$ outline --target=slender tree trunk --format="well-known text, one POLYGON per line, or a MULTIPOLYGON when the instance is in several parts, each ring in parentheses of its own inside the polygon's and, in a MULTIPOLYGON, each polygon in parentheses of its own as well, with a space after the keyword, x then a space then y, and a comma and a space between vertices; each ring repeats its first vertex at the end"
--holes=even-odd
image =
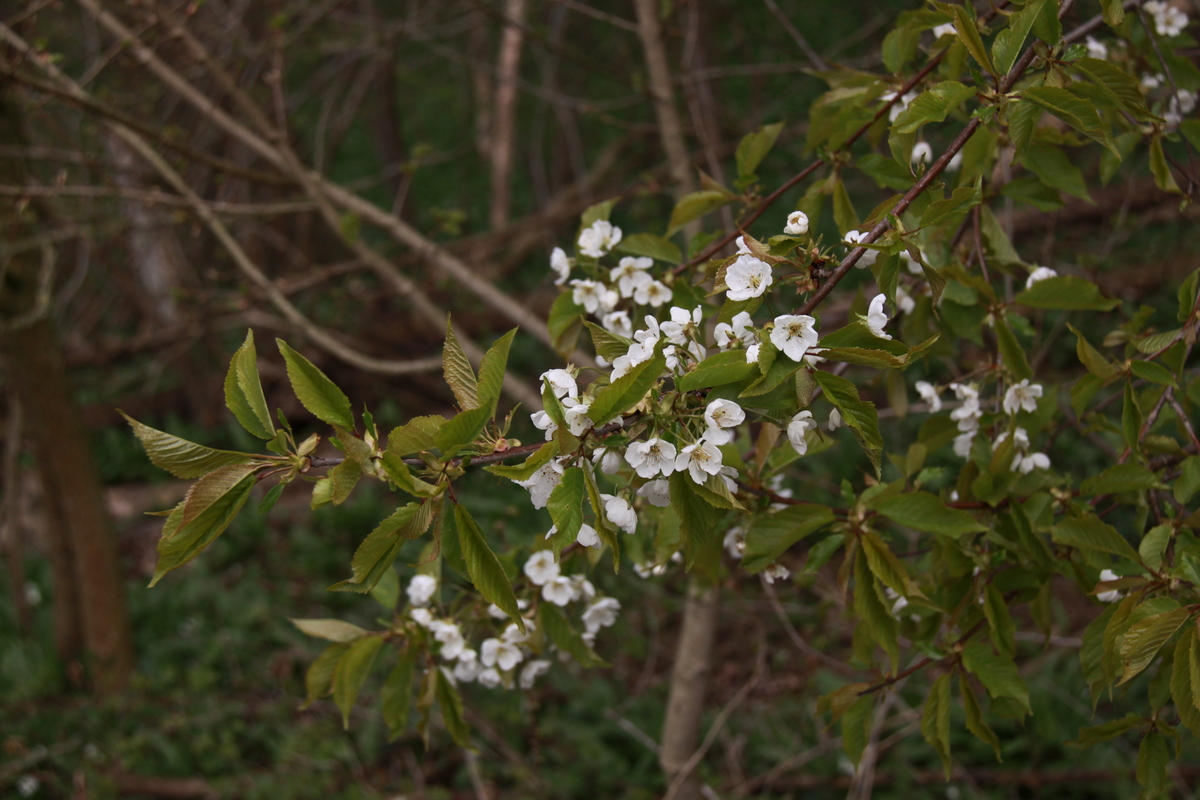
POLYGON ((649 86, 660 131, 660 139, 664 149, 677 196, 691 191, 694 184, 689 153, 683 133, 683 128, 675 103, 672 78, 658 14, 660 6, 658 0, 635 0, 639 35, 641 39, 648 72, 649 86))
POLYGON ((491 200, 489 218, 492 230, 503 228, 507 224, 510 213, 513 157, 515 149, 515 121, 518 96, 517 85, 527 6, 526 0, 505 0, 506 23, 502 33, 497 62, 497 79, 495 93, 495 109, 491 142, 491 200))
MULTIPOLYGON (((28 250, 7 256, 0 288, 0 348, 12 386, 26 415, 27 437, 31 443, 42 480, 55 579, 56 643, 69 664, 82 651, 88 666, 91 686, 102 694, 125 689, 133 668, 132 640, 119 567, 114 529, 106 508, 86 429, 73 401, 60 342, 50 312, 51 271, 54 256, 47 243, 40 253, 28 250)), ((28 237, 38 229, 35 211, 10 201, 0 201, 0 241, 28 237)), ((0 81, 0 144, 21 145, 17 106, 8 95, 8 85, 0 81)), ((0 160, 0 180, 21 185, 23 165, 15 159, 0 160)))
POLYGON ((14 392, 10 391, 3 457, 3 526, 0 530, 0 539, 3 543, 11 585, 17 633, 23 637, 30 630, 30 611, 24 589, 26 582, 24 563, 22 505, 20 501, 20 471, 18 461, 23 433, 23 417, 21 405, 14 392))

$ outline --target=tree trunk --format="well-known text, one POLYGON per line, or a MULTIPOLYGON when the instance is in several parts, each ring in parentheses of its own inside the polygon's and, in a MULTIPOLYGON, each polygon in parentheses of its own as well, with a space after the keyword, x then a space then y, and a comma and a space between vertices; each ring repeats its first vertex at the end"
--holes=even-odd
POLYGON ((515 143, 514 137, 516 109, 518 99, 517 86, 527 4, 525 0, 506 0, 504 8, 506 23, 502 31, 497 63, 494 124, 491 139, 491 198, 489 218, 491 229, 496 230, 504 227, 509 219, 511 200, 512 166, 515 143))

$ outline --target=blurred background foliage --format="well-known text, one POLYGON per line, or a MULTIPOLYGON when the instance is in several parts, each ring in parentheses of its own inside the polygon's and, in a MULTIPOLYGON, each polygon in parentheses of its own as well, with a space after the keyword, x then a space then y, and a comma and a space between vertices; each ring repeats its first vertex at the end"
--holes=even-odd
MULTIPOLYGON (((23 584, 0 573, 0 794, 48 798, 177 797, 269 798, 656 797, 664 790, 653 747, 661 722, 684 577, 620 581, 601 569, 592 580, 622 603, 623 617, 597 643, 611 670, 556 669, 529 693, 466 689, 479 755, 465 754, 438 728, 427 745, 411 735, 390 743, 372 698, 364 698, 348 732, 328 702, 300 711, 304 670, 318 648, 289 625, 287 617, 337 617, 368 624, 383 612, 370 598, 323 591, 343 576, 353 547, 393 506, 389 496, 361 489, 349 505, 309 512, 302 490, 289 490, 269 519, 246 512, 205 556, 148 591, 159 522, 140 515, 175 503, 182 488, 150 464, 114 410, 118 407, 149 424, 217 448, 258 449, 227 417, 220 390, 226 363, 248 327, 301 348, 386 429, 416 414, 448 412, 452 399, 437 372, 396 377, 357 371, 314 348, 247 283, 212 236, 98 121, 104 116, 27 85, 14 85, 25 143, 3 143, 0 158, 22 162, 26 184, 1 186, 5 201, 36 206, 58 254, 53 314, 115 518, 138 661, 132 689, 102 700, 81 692, 77 668, 56 658, 51 611, 55 593, 40 531, 42 499, 29 461, 23 457, 4 493, 21 497, 7 530, 25 540, 23 584), (138 265, 159 257, 157 284, 138 265), (27 630, 16 624, 19 603, 33 614, 27 630)), ((179 22, 267 113, 280 115, 299 159, 411 223, 543 318, 557 292, 545 263, 550 249, 573 239, 581 210, 601 199, 621 197, 614 219, 625 231, 662 231, 672 203, 630 4, 534 0, 525 10, 507 215, 495 225, 492 193, 497 56, 507 4, 496 0, 115 2, 103 4, 232 114, 238 105, 169 26, 179 22), (269 88, 279 69, 280 106, 269 88)), ((111 109, 145 125, 196 192, 216 204, 241 245, 310 319, 363 353, 397 360, 437 354, 441 339, 327 227, 304 195, 160 83, 74 2, 29 1, 0 7, 5 22, 111 109)), ((911 0, 668 2, 662 3, 666 39, 695 166, 731 185, 739 137, 767 122, 786 122, 779 144, 759 170, 766 193, 805 166, 806 109, 825 88, 794 32, 830 64, 883 73, 879 46, 897 12, 919 5, 911 0)), ((816 697, 844 682, 811 649, 843 659, 851 646, 835 578, 828 570, 801 574, 772 601, 754 580, 727 580, 707 724, 752 681, 700 768, 716 796, 843 797, 850 769, 833 729, 814 710, 816 697)), ((1094 714, 1077 665, 1078 637, 1098 608, 1066 586, 1056 596, 1054 645, 1026 666, 1035 714, 1025 725, 997 723, 1005 762, 952 724, 957 771, 948 785, 918 730, 922 687, 901 688, 880 738, 874 796, 1121 798, 1134 795, 1134 748, 1120 739, 1083 751, 1063 746, 1094 714)), ((1131 312, 1140 305, 1171 309, 1178 278, 1195 268, 1200 242, 1195 213, 1133 178, 1136 165, 1124 167, 1091 206, 1074 200, 1052 214, 1017 204, 1013 227, 1030 258, 1084 265, 1131 312)), ((341 222, 350 239, 362 236, 412 278, 477 341, 486 343, 512 324, 391 240, 348 213, 341 222)), ((497 542, 530 542, 549 525, 511 484, 481 474, 468 478, 472 511, 497 542)), ((834 497, 858 465, 815 460, 796 496, 834 497)), ((261 360, 268 401, 305 427, 278 358, 261 360)), ((519 335, 509 364, 528 379, 558 362, 542 345, 519 335)), ((1149 675, 1100 705, 1106 719, 1144 710, 1149 675)), ((806 189, 802 184, 750 232, 775 232, 806 189)), ((1192 743, 1175 782, 1182 798, 1200 776, 1192 743)), ((885 194, 850 182, 859 211, 874 207, 885 194)), ((415 543, 397 561, 403 582, 419 556, 415 543)), ((1018 645, 1041 653, 1042 639, 1032 634, 1018 645)), ((531 442, 536 433, 519 421, 515 434, 531 442)), ((1063 356, 1064 382, 1079 366, 1063 356)))

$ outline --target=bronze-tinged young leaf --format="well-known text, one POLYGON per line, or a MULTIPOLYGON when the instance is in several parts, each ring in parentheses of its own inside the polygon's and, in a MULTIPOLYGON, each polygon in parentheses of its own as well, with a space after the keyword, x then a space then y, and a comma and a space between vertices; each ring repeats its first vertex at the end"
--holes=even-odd
POLYGON ((1186 608, 1181 608, 1144 618, 1130 626, 1121 642, 1120 651, 1123 673, 1118 685, 1126 683, 1147 667, 1161 648, 1192 615, 1192 611, 1186 608))
POLYGON ((1003 761, 998 737, 987 724, 983 717, 979 703, 965 675, 960 675, 960 690, 962 695, 965 715, 965 722, 967 730, 980 740, 992 747, 999 762, 1003 761))
POLYGON ((430 450, 435 447, 438 433, 447 422, 446 418, 434 415, 415 417, 400 427, 393 429, 388 437, 387 451, 397 456, 405 456, 422 451, 430 450))
POLYGON ((222 498, 250 475, 264 467, 260 464, 234 464, 217 468, 195 482, 189 489, 183 502, 183 512, 179 522, 180 530, 186 529, 189 524, 207 509, 222 498))
POLYGON ((441 668, 435 668, 436 678, 436 695, 437 703, 442 713, 443 720, 449 733, 457 744, 462 747, 470 747, 470 731, 464 717, 464 711, 462 699, 457 689, 441 668))
POLYGON ((685 565, 688 570, 695 570, 709 580, 716 580, 720 564, 721 538, 715 527, 721 513, 700 497, 695 490, 695 485, 686 472, 674 472, 669 478, 670 493, 672 506, 679 518, 685 565))
POLYGON ((365 593, 374 588, 384 573, 390 570, 405 541, 418 538, 426 532, 434 518, 434 502, 410 503, 398 509, 380 523, 362 542, 356 550, 351 563, 352 578, 334 585, 331 589, 365 593))
POLYGON ((1052 538, 1057 543, 1069 546, 1113 554, 1138 564, 1137 554, 1127 540, 1112 526, 1105 523, 1092 513, 1081 517, 1064 517, 1052 529, 1052 538))
POLYGON ((315 659, 306 672, 305 680, 306 688, 306 701, 301 708, 308 708, 313 702, 331 692, 334 674, 339 661, 349 648, 349 643, 336 643, 330 645, 315 659))
POLYGON ((362 474, 362 467, 358 462, 350 458, 345 458, 342 462, 329 471, 329 476, 332 487, 330 500, 333 505, 340 505, 348 499, 362 474))
POLYGON ((480 406, 487 408, 494 414, 503 383, 509 354, 517 329, 512 329, 490 347, 481 360, 477 388, 477 399, 480 406))
POLYGON ((634 233, 623 237, 616 247, 615 251, 630 255, 647 257, 670 264, 679 264, 682 260, 682 254, 678 246, 669 240, 649 233, 634 233))
POLYGON ((670 237, 690 222, 722 207, 736 199, 736 195, 731 192, 724 192, 713 190, 703 190, 685 195, 676 204, 672 212, 667 231, 665 236, 670 237))
POLYGON ((256 483, 255 476, 248 476, 207 507, 186 525, 181 524, 184 511, 184 503, 176 507, 168 518, 157 547, 158 559, 155 572, 148 586, 153 587, 169 571, 185 564, 205 549, 228 527, 249 498, 256 483))
POLYGON ((364 683, 370 672, 379 651, 383 644, 383 636, 373 635, 356 640, 339 661, 333 678, 333 693, 336 704, 342 713, 344 729, 348 730, 350 714, 364 683))
POLYGON ((495 464, 484 466, 485 470, 499 477, 506 478, 513 481, 523 481, 528 479, 559 453, 558 441, 550 440, 534 451, 525 461, 515 465, 495 464))
POLYGON ((1013 700, 1023 709, 1025 714, 1031 713, 1028 689, 1021 678, 1015 664, 1011 659, 997 655, 987 646, 979 642, 970 642, 962 650, 962 663, 965 669, 976 677, 993 698, 1007 698, 1013 700))
POLYGON ((443 367, 444 379, 452 391, 460 408, 465 411, 479 407, 477 379, 469 360, 457 341, 450 318, 447 317, 446 333, 443 351, 443 367))
POLYGON ((743 569, 752 574, 759 572, 776 561, 793 545, 811 534, 832 523, 835 519, 832 510, 827 506, 811 504, 789 506, 776 512, 755 515, 746 534, 746 546, 741 565, 743 569))
POLYGON ((862 531, 859 537, 859 543, 870 570, 881 583, 906 598, 925 597, 909 576, 906 568, 878 535, 872 531, 862 531))
POLYGON ((968 512, 948 507, 935 495, 922 491, 917 491, 892 497, 877 503, 876 510, 882 515, 903 526, 917 530, 929 532, 955 539, 968 534, 987 530, 968 512))
POLYGON ((381 709, 383 718, 389 729, 389 741, 394 741, 407 730, 411 703, 415 656, 412 648, 405 648, 401 653, 397 664, 389 674, 381 688, 381 709))
POLYGON ((274 425, 262 389, 257 367, 253 333, 248 330, 245 341, 234 354, 225 378, 224 387, 226 404, 240 424, 253 435, 267 441, 275 435, 274 425))
POLYGON ((488 545, 482 530, 467 510, 460 503, 454 503, 454 515, 459 543, 469 578, 483 598, 499 607, 515 622, 523 633, 525 629, 510 581, 498 559, 488 545))
POLYGON ((662 374, 665 368, 665 360, 660 354, 632 368, 629 372, 600 391, 590 405, 587 415, 598 426, 602 426, 619 417, 638 404, 662 374))
POLYGON ((289 620, 302 632, 307 635, 337 643, 349 643, 370 635, 370 631, 344 621, 335 619, 301 619, 293 618, 289 620))
POLYGON ((582 637, 572 626, 562 610, 551 603, 543 602, 538 605, 538 615, 541 628, 558 649, 568 654, 584 667, 601 667, 607 665, 592 649, 582 637))
POLYGON ((348 430, 354 430, 354 418, 349 399, 326 375, 301 354, 295 351, 281 339, 276 339, 278 347, 285 360, 289 379, 294 392, 304 407, 317 418, 331 425, 337 425, 348 430))
POLYGON ((1082 749, 1086 749, 1097 744, 1111 740, 1145 723, 1145 718, 1131 713, 1122 718, 1096 726, 1080 728, 1076 740, 1070 743, 1082 749))
POLYGON ((249 464, 256 456, 252 454, 208 448, 142 424, 120 411, 141 443, 150 461, 156 466, 181 479, 192 479, 199 478, 219 468, 231 465, 249 464))
POLYGON ((812 373, 815 380, 820 385, 826 396, 838 409, 845 423, 851 430, 875 468, 877 478, 880 473, 883 442, 878 428, 878 415, 875 407, 872 403, 861 400, 854 384, 846 379, 828 372, 817 370, 812 373))
POLYGON ((934 683, 930 690, 923 708, 921 723, 922 734, 926 740, 936 751, 941 759, 946 779, 949 780, 951 772, 951 760, 950 743, 951 675, 947 673, 940 676, 934 683))

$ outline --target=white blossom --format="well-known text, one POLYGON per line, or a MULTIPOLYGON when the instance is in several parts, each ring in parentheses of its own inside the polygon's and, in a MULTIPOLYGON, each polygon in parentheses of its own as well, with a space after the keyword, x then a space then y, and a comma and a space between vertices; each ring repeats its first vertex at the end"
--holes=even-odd
POLYGON ((729 429, 735 428, 745 420, 745 412, 738 404, 730 400, 718 399, 709 403, 705 410, 704 417, 708 430, 704 437, 715 444, 720 445, 725 444, 733 439, 733 431, 729 429))
POLYGON ((803 212, 798 210, 790 213, 787 218, 787 223, 784 229, 785 234, 793 236, 800 236, 809 233, 809 217, 803 212))
POLYGON ((923 275, 923 269, 921 263, 913 258, 906 248, 900 251, 900 257, 908 272, 913 275, 919 276, 923 275))
POLYGON ((927 141, 919 141, 913 147, 910 160, 915 164, 928 164, 932 159, 933 153, 932 146, 927 141))
POLYGON ((550 260, 550 267, 558 276, 555 281, 555 285, 561 285, 566 282, 569 276, 571 266, 570 261, 565 252, 561 247, 555 247, 552 252, 550 260))
POLYGON ((1039 266, 1031 272, 1026 281, 1025 288, 1029 289, 1035 284, 1039 282, 1050 278, 1057 277, 1057 272, 1051 268, 1039 266))
MULTIPOLYGON (((843 240, 853 248, 859 246, 860 242, 868 236, 869 232, 861 232, 857 230, 851 230, 846 233, 843 240)), ((877 252, 868 248, 856 263, 857 268, 865 268, 874 264, 878 256, 877 252)))
POLYGON ((717 475, 731 494, 738 490, 737 480, 740 474, 737 469, 729 465, 722 465, 717 475))
POLYGON ((886 299, 883 294, 878 294, 871 301, 865 320, 867 326, 871 333, 878 338, 890 340, 892 336, 884 331, 889 319, 884 309, 886 299))
POLYGON ((666 507, 670 505, 669 482, 666 480, 661 479, 647 482, 636 491, 637 495, 644 498, 652 505, 658 507, 666 507))
POLYGON ((431 625, 430 629, 436 639, 442 646, 440 650, 441 657, 449 660, 457 658, 466 647, 464 638, 458 625, 443 621, 437 621, 431 625))
POLYGON ((739 236, 735 239, 736 251, 737 256, 745 254, 749 255, 753 254, 745 240, 745 236, 739 236))
POLYGON ((538 677, 546 672, 552 664, 549 660, 539 659, 527 663, 522 669, 519 676, 518 682, 521 689, 528 690, 532 688, 534 683, 538 677))
POLYGON ((1160 36, 1169 37, 1178 36, 1186 27, 1189 20, 1186 14, 1163 0, 1149 0, 1143 6, 1145 10, 1153 16, 1156 30, 1160 36))
POLYGON ((1011 469, 1019 471, 1023 474, 1027 474, 1035 469, 1049 469, 1051 463, 1047 455, 1039 452, 1034 453, 1018 454, 1014 459, 1011 469))
POLYGON ((34 795, 40 787, 40 781, 36 776, 27 774, 21 776, 16 782, 16 787, 19 794, 23 797, 30 797, 34 795))
POLYGON ((477 682, 487 688, 496 688, 502 685, 502 678, 499 672, 494 668, 488 668, 480 671, 476 678, 477 682))
POLYGON ((472 649, 465 649, 459 653, 458 660, 452 674, 455 680, 465 683, 473 681, 477 679, 483 667, 478 660, 478 653, 472 649))
POLYGON ((1086 37, 1085 44, 1088 56, 1095 59, 1104 60, 1108 59, 1108 49, 1106 45, 1090 35, 1086 37))
POLYGON ((1037 399, 1043 395, 1043 387, 1037 384, 1031 384, 1028 379, 1023 379, 1020 383, 1010 386, 1005 394, 1002 405, 1004 412, 1011 415, 1021 410, 1028 412, 1034 412, 1037 408, 1037 399))
POLYGON ((540 376, 540 380, 549 382, 552 391, 555 397, 561 400, 565 397, 578 398, 578 385, 573 375, 566 369, 557 368, 549 370, 540 376))
POLYGON ((773 584, 778 580, 787 580, 790 576, 790 571, 781 564, 776 563, 770 565, 761 572, 761 576, 764 581, 769 584, 773 584))
POLYGON ((605 286, 599 293, 599 300, 596 314, 602 321, 605 316, 613 311, 620 301, 620 296, 618 292, 605 286))
POLYGON ((546 582, 542 588, 542 597, 549 602, 561 607, 565 606, 576 598, 577 591, 570 578, 560 575, 546 582))
POLYGON ((582 620, 588 633, 595 634, 602 628, 609 627, 615 624, 620 607, 620 603, 615 598, 605 597, 597 600, 588 606, 582 616, 582 620))
POLYGON ((836 430, 843 425, 843 419, 841 413, 836 407, 830 410, 826 427, 831 432, 836 430))
POLYGON ((756 342, 748 347, 746 351, 746 363, 751 364, 757 363, 761 352, 761 344, 756 342))
POLYGON ((953 35, 957 32, 953 23, 944 23, 933 27, 932 32, 935 40, 939 39, 943 36, 948 35, 953 35))
POLYGON ((702 484, 706 482, 708 476, 718 474, 722 465, 722 454, 716 445, 704 439, 682 449, 677 456, 674 467, 678 471, 688 470, 691 478, 696 484, 702 484))
POLYGON ((586 523, 582 523, 578 532, 576 541, 580 546, 593 548, 599 547, 601 543, 597 532, 594 527, 586 523))
POLYGON ((552 460, 542 467, 528 479, 523 481, 513 481, 529 491, 534 508, 544 508, 552 491, 561 482, 564 469, 561 463, 556 460, 552 460))
POLYGON ((663 337, 674 344, 679 345, 687 345, 687 340, 685 334, 688 327, 699 323, 701 319, 701 308, 697 307, 690 312, 686 309, 673 306, 670 310, 670 321, 661 323, 660 330, 663 337))
POLYGON ((1163 85, 1166 79, 1164 75, 1160 73, 1148 73, 1141 76, 1139 83, 1144 92, 1149 93, 1163 85))
MULTIPOLYGON (((1096 594, 1096 598, 1099 602, 1106 603, 1113 603, 1118 601, 1123 598, 1124 594, 1122 591, 1114 589, 1096 594)), ((1116 581, 1119 577, 1116 573, 1109 569, 1104 569, 1100 571, 1099 582, 1116 581)))
POLYGON ((895 294, 896 303, 898 310, 906 314, 911 314, 915 309, 915 300, 903 286, 897 286, 895 294))
POLYGON ((940 411, 942 407, 942 402, 937 387, 926 381, 916 381, 915 388, 918 394, 929 406, 929 413, 936 413, 940 411))
POLYGON ((416 608, 411 608, 408 613, 410 618, 421 627, 426 629, 430 629, 434 623, 434 619, 430 610, 426 608, 418 607, 416 608))
POLYGON ((639 476, 646 479, 654 478, 661 473, 665 477, 675 472, 676 450, 675 446, 666 441, 656 437, 643 442, 633 442, 628 446, 625 456, 626 460, 639 476))
POLYGON ((817 428, 811 411, 802 410, 791 419, 787 427, 787 434, 789 441, 800 456, 807 453, 808 445, 806 434, 808 430, 817 428))
POLYGON ((602 447, 596 449, 592 455, 592 462, 599 467, 602 473, 609 475, 616 474, 619 470, 621 465, 620 454, 615 448, 606 448, 602 447))
MULTIPOLYGON (((1013 441, 1015 449, 1028 449, 1030 442, 1027 432, 1024 428, 1017 427, 1013 436, 1013 441)), ((999 448, 1009 437, 1009 430, 1003 430, 996 438, 993 443, 993 451, 999 448)))
POLYGON ((618 266, 610 270, 610 280, 617 284, 621 297, 628 298, 632 297, 638 286, 653 279, 647 272, 653 265, 653 259, 646 257, 637 257, 627 256, 620 259, 618 266))
POLYGON ((426 606, 436 592, 438 583, 436 578, 430 575, 415 575, 405 590, 410 602, 414 606, 426 606))
POLYGON ((604 514, 613 525, 623 530, 628 534, 632 534, 636 531, 638 520, 636 513, 627 500, 613 495, 601 493, 600 497, 604 503, 604 514))
POLYGON ((608 220, 597 220, 581 232, 578 241, 579 252, 594 259, 603 256, 619 243, 622 238, 622 232, 620 228, 613 226, 608 220))
POLYGON ((947 164, 945 170, 947 172, 956 172, 961 168, 963 160, 963 153, 961 150, 955 154, 947 164))
POLYGON ((736 301, 746 300, 761 296, 772 283, 773 279, 770 265, 751 255, 742 255, 726 269, 725 278, 728 299, 736 301))
POLYGON ((632 335, 632 325, 627 311, 623 310, 618 310, 606 314, 601 317, 601 323, 605 329, 619 336, 630 338, 632 335))
POLYGON ((658 280, 650 280, 639 285, 634 292, 634 299, 637 304, 658 307, 663 305, 672 299, 671 289, 658 280))
POLYGON ((530 415, 532 424, 537 428, 545 432, 545 440, 550 441, 557 430, 557 425, 549 415, 544 410, 540 410, 530 415))
MULTIPOLYGON (((523 655, 518 645, 498 638, 490 638, 483 641, 480 650, 480 660, 485 667, 497 667, 501 670, 508 671, 512 669, 523 660, 523 655)), ((481 674, 479 682, 483 683, 481 674)))
POLYGON ((532 620, 524 619, 525 629, 523 632, 517 624, 511 622, 507 625, 502 633, 500 638, 505 642, 518 645, 526 642, 535 630, 535 626, 532 620))
MULTIPOLYGON (((909 91, 899 98, 899 100, 889 109, 889 121, 893 123, 896 119, 919 94, 915 91, 909 91)), ((888 103, 897 97, 897 93, 893 92, 889 92, 881 96, 881 100, 888 103)))
POLYGON ((560 568, 552 551, 548 550, 541 550, 534 553, 526 562, 523 568, 525 574, 535 585, 542 586, 560 574, 560 568))
POLYGON ((604 285, 596 281, 588 279, 576 279, 571 281, 573 289, 572 298, 575 304, 583 306, 589 314, 595 314, 600 307, 602 295, 605 290, 604 285))
POLYGON ((564 419, 570 432, 576 436, 581 436, 590 428, 594 427, 595 423, 586 415, 591 405, 568 397, 563 399, 564 413, 564 419))
MULTIPOLYGON (((962 405, 950 413, 951 419, 956 420, 959 431, 965 433, 973 433, 978 430, 979 422, 982 412, 979 402, 978 390, 970 385, 953 383, 949 386, 955 393, 957 398, 962 401, 962 405)), ((956 441, 956 452, 958 452, 958 445, 956 441)), ((966 446, 969 451, 969 440, 966 446)))
POLYGON ((962 433, 956 436, 954 440, 953 449, 956 455, 963 458, 968 458, 975 435, 975 431, 971 430, 962 433))
POLYGON ((818 340, 814 317, 806 315, 782 315, 774 318, 774 327, 770 334, 770 340, 777 348, 794 361, 800 361, 810 348, 816 348, 818 340))
POLYGON ((735 559, 741 559, 744 555, 746 534, 744 529, 739 526, 734 526, 726 532, 723 542, 723 547, 730 556, 735 559))
POLYGON ((581 574, 577 574, 569 576, 576 590, 576 597, 584 599, 589 601, 595 597, 596 591, 592 583, 588 580, 586 576, 581 574))

